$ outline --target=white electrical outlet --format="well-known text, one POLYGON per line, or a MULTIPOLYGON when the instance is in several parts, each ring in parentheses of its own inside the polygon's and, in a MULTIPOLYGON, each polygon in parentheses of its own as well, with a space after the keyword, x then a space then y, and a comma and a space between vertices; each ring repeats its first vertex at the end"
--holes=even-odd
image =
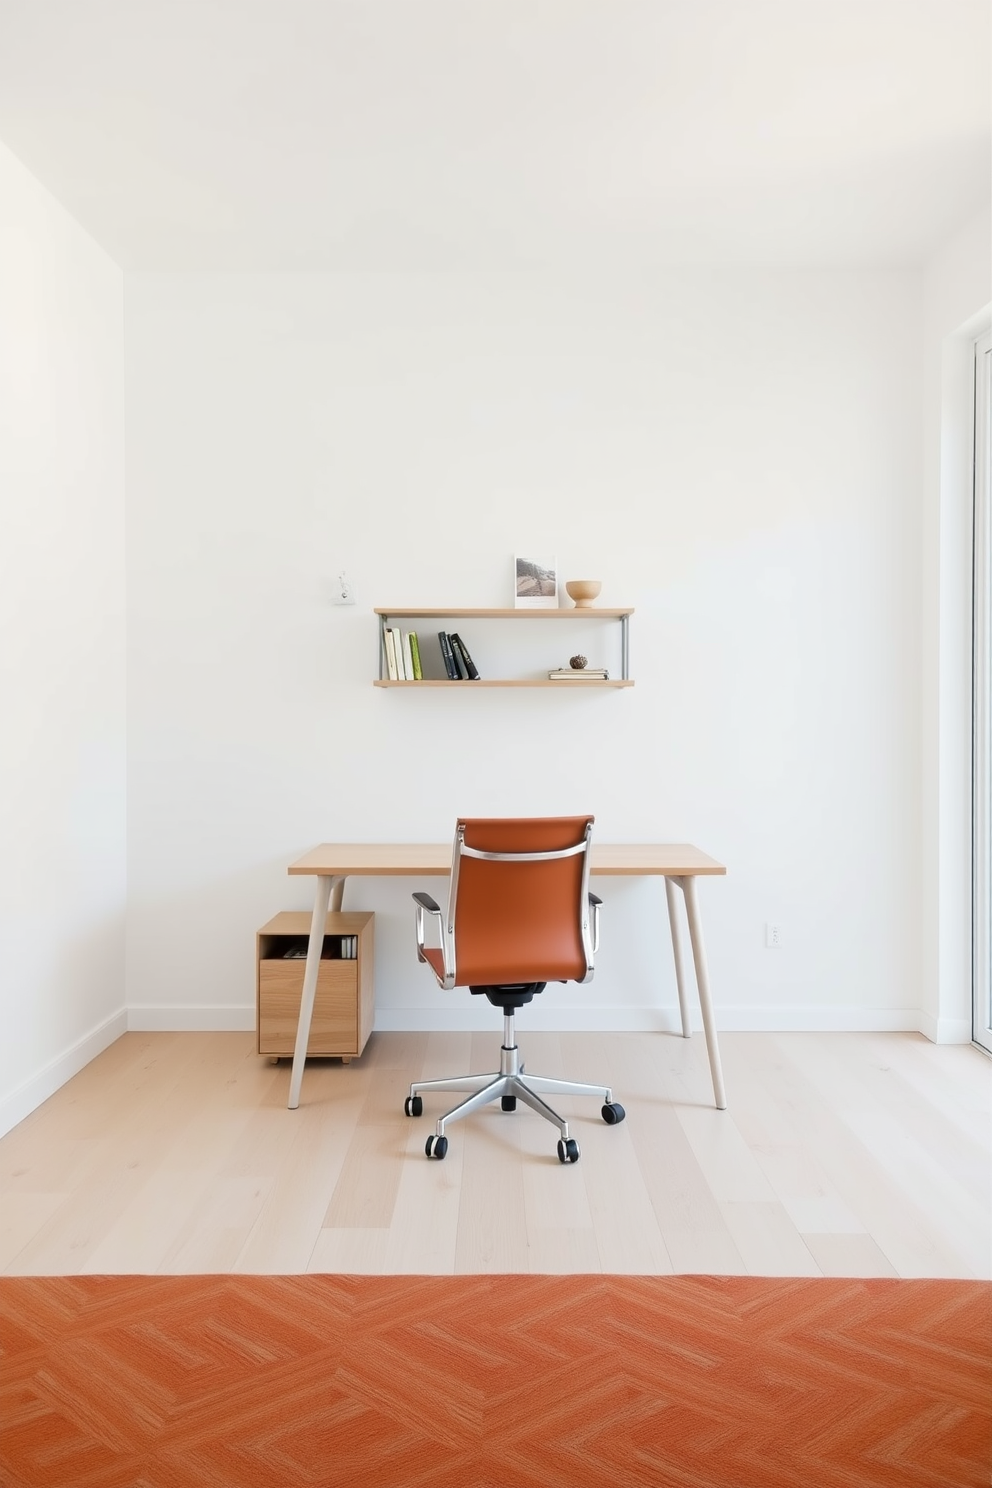
POLYGON ((766 948, 781 948, 783 944, 783 937, 782 926, 777 923, 767 922, 765 930, 765 942, 766 948))
POLYGON ((353 605, 355 601, 352 585, 345 572, 341 571, 337 577, 334 587, 334 604, 339 605, 353 605))

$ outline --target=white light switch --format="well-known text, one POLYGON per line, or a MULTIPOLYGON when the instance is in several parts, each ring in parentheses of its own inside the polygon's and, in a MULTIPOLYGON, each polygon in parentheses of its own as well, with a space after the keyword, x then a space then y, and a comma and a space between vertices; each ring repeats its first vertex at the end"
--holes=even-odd
POLYGON ((334 604, 339 605, 353 605, 355 601, 352 585, 346 574, 342 571, 337 577, 334 588, 334 604))

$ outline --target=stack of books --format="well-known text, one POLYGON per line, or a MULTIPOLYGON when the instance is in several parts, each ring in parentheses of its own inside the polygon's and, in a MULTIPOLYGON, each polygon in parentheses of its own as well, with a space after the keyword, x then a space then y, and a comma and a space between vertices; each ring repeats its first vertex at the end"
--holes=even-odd
POLYGON ((550 680, 609 680, 609 671, 604 668, 590 668, 574 669, 570 667, 550 670, 548 676, 550 680))
POLYGON ((466 646, 457 633, 447 633, 440 630, 438 637, 443 661, 449 680, 479 680, 480 674, 466 646))

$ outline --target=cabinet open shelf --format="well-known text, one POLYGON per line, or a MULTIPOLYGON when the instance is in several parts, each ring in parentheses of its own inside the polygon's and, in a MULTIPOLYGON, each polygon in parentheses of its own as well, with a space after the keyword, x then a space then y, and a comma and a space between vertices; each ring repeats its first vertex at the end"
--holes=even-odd
POLYGON ((573 608, 434 608, 390 606, 373 610, 379 621, 379 674, 372 684, 380 688, 469 687, 539 687, 573 691, 601 688, 628 688, 635 685, 629 674, 629 618, 634 612, 633 607, 577 606, 573 608), (621 677, 608 679, 592 678, 583 680, 539 678, 483 678, 469 682, 444 678, 427 678, 418 681, 394 680, 388 677, 386 665, 385 630, 389 617, 404 621, 487 620, 536 622, 542 624, 559 621, 571 622, 614 621, 621 626, 621 677))

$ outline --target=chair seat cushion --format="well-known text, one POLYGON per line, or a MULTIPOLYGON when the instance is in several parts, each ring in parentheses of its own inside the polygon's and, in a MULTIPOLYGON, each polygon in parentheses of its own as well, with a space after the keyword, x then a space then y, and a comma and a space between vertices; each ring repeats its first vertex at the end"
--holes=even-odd
POLYGON ((431 967, 439 983, 443 985, 444 977, 444 972, 443 957, 440 948, 430 948, 424 947, 423 952, 424 958, 431 967))

